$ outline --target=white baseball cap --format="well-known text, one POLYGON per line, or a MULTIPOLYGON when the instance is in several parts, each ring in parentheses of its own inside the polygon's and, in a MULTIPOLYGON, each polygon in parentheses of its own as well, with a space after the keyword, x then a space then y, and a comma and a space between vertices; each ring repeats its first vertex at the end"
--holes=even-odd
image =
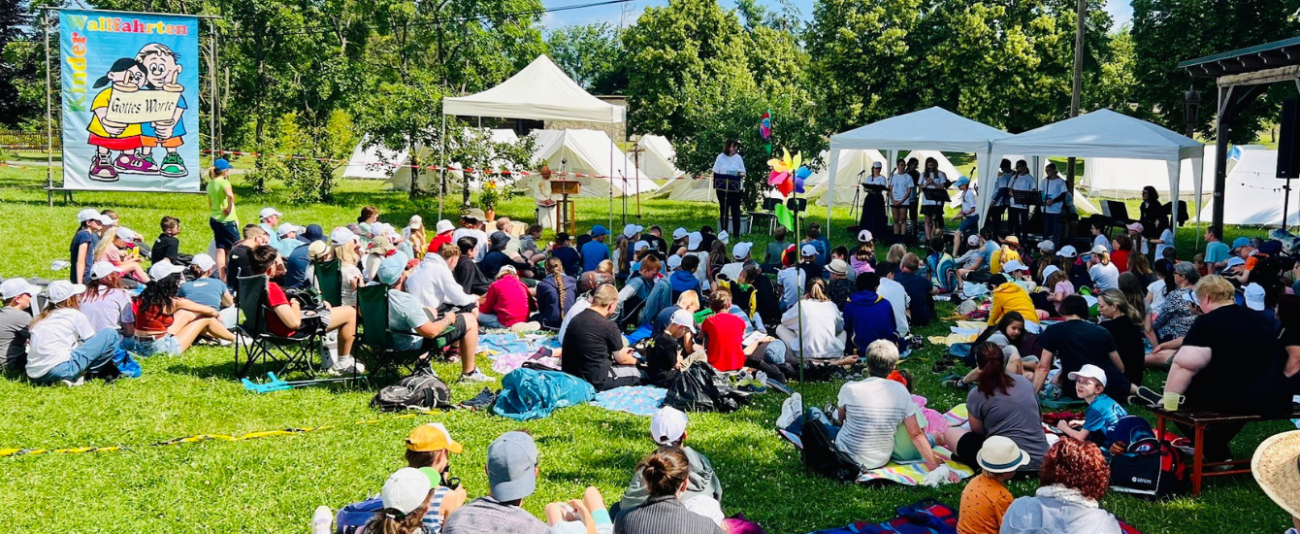
POLYGON ((1246 261, 1239 257, 1230 257, 1226 262, 1225 271, 1229 269, 1233 268, 1237 266, 1245 265, 1246 261))
POLYGON ((98 218, 99 220, 104 226, 109 227, 117 225, 117 220, 110 216, 105 214, 101 214, 98 218))
POLYGON ((1104 254, 1109 253, 1109 249, 1102 245, 1099 244, 1094 246, 1091 250, 1091 254, 1104 254))
POLYGON ((1077 256, 1077 252, 1076 248, 1070 245, 1066 245, 1056 252, 1056 255, 1062 257, 1072 258, 1077 256))
POLYGON ((1245 287, 1244 292, 1244 299, 1247 307, 1253 310, 1260 311, 1265 310, 1265 291, 1263 287, 1257 283, 1252 282, 1245 287))
POLYGON ((435 228, 437 234, 441 234, 447 232, 453 231, 455 228, 452 222, 448 220, 444 219, 438 221, 435 228))
POLYGON ((178 273, 184 272, 185 268, 181 266, 172 264, 169 260, 165 259, 157 263, 150 268, 148 273, 151 279, 155 280, 159 280, 178 273))
POLYGON ((1081 367, 1079 371, 1069 373, 1067 377, 1071 380, 1076 380, 1080 377, 1086 377, 1095 379, 1099 381, 1103 388, 1107 385, 1107 378, 1105 372, 1098 366, 1091 364, 1086 364, 1081 367))
POLYGON ((330 238, 332 244, 337 246, 356 241, 358 240, 358 236, 346 227, 336 227, 331 231, 330 238))
POLYGON ((1050 240, 1043 240, 1038 245, 1039 250, 1045 252, 1050 252, 1055 250, 1055 244, 1050 240))
POLYGON ((1012 260, 1004 263, 1002 270, 1006 272, 1024 271, 1028 271, 1028 267, 1018 260, 1012 260))
POLYGON ((633 252, 635 253, 649 248, 650 244, 645 241, 637 241, 633 246, 633 252))
POLYGON ((979 243, 979 235, 970 235, 967 240, 968 246, 977 246, 979 243))
POLYGON ((194 255, 190 264, 198 267, 201 271, 208 271, 216 266, 215 260, 210 255, 203 253, 194 255))
POLYGON ((643 231, 644 227, 640 225, 629 223, 624 228, 622 233, 626 237, 630 238, 639 233, 643 231))
POLYGON ((1060 271, 1060 268, 1054 265, 1048 265, 1043 271, 1042 275, 1044 282, 1053 274, 1060 271))
POLYGON ((809 257, 818 255, 818 251, 813 245, 809 244, 804 244, 801 249, 801 255, 804 257, 809 257))
POLYGON ((264 220, 270 217, 275 216, 283 216, 283 214, 276 209, 269 207, 267 207, 262 209, 259 213, 259 220, 264 220))
POLYGON ((58 280, 48 285, 45 290, 46 296, 50 303, 55 304, 61 303, 73 296, 86 292, 86 286, 81 284, 74 284, 65 280, 58 280))
POLYGON ((290 223, 286 222, 280 224, 277 229, 277 234, 282 237, 290 233, 300 233, 304 231, 304 228, 290 223))
POLYGON ((409 514, 422 506, 427 499, 432 487, 429 477, 419 470, 411 467, 404 467, 391 475, 382 487, 381 499, 385 509, 393 509, 404 515, 409 514))
POLYGON ((683 309, 678 309, 671 315, 670 324, 679 325, 687 327, 692 333, 696 332, 696 328, 693 313, 683 309))
POLYGON ((865 243, 873 241, 873 234, 867 229, 862 229, 858 234, 857 239, 859 243, 865 243))
POLYGON ((678 240, 687 237, 690 233, 684 228, 680 227, 675 229, 672 235, 674 240, 678 240))
POLYGON ((131 229, 124 227, 119 227, 116 231, 117 238, 129 242, 133 242, 140 238, 140 235, 131 229))
POLYGON ((687 236, 688 240, 688 250, 696 251, 702 243, 703 235, 699 232, 692 232, 687 236))
POLYGON ((652 437, 657 444, 667 446, 677 442, 682 439, 687 429, 688 419, 686 414, 672 407, 662 407, 652 415, 650 430, 652 437))
POLYGON ((750 253, 753 247, 753 244, 748 242, 741 242, 734 246, 733 251, 733 257, 738 260, 746 258, 750 253))
POLYGON ((682 257, 675 254, 668 257, 667 262, 668 267, 670 270, 674 270, 680 267, 682 262, 682 257))
POLYGON ((31 284, 22 278, 12 278, 0 283, 0 298, 6 300, 11 299, 24 294, 31 296, 37 295, 40 291, 39 287, 31 284))
POLYGON ((415 214, 409 219, 407 228, 409 228, 413 230, 422 228, 423 224, 421 215, 415 214))
POLYGON ((85 222, 91 220, 100 220, 100 215, 98 211, 94 209, 90 208, 86 208, 81 210, 77 214, 77 218, 78 222, 85 222))
POLYGON ((90 278, 94 280, 98 280, 114 274, 120 274, 125 271, 114 265, 108 261, 98 261, 92 265, 90 278))
POLYGON ((730 236, 727 231, 723 230, 716 235, 717 239, 725 244, 729 244, 729 238, 730 236))

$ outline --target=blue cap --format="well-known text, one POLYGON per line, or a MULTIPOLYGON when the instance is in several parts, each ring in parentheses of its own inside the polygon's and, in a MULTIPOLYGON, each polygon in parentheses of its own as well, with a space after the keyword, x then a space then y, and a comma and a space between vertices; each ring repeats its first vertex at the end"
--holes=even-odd
POLYGON ((396 284, 404 272, 409 259, 404 252, 398 251, 383 260, 380 264, 377 275, 380 282, 389 286, 396 284))
POLYGON ((609 231, 602 225, 596 224, 592 229, 590 233, 593 237, 608 235, 609 231))
POLYGON ((232 166, 229 161, 224 158, 219 158, 213 161, 214 167, 219 171, 223 171, 223 172, 232 168, 232 166))
POLYGON ((970 184, 970 180, 967 176, 962 176, 953 184, 957 187, 959 187, 970 184))
POLYGON ((1232 248, 1234 249, 1250 245, 1252 241, 1247 237, 1239 237, 1234 240, 1232 244, 1232 248))

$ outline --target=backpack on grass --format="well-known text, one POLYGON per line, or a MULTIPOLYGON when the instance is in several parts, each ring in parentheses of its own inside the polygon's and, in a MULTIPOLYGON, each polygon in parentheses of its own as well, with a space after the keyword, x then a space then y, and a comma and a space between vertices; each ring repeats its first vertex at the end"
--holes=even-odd
POLYGON ((383 510, 382 498, 376 497, 364 501, 350 504, 339 510, 336 517, 336 534, 358 534, 364 531, 365 525, 379 512, 383 510))
POLYGON ((1149 499, 1166 499, 1180 494, 1186 473, 1186 466, 1180 452, 1169 442, 1158 439, 1147 421, 1137 416, 1121 417, 1113 430, 1107 433, 1107 440, 1124 444, 1126 452, 1112 456, 1110 464, 1111 474, 1111 490, 1149 499))
POLYGON ((416 409, 431 410, 451 407, 449 387, 440 379, 432 374, 421 373, 403 378, 395 384, 382 388, 371 401, 371 406, 382 411, 400 411, 408 409, 416 409))
POLYGON ((812 408, 804 412, 802 432, 802 455, 806 468, 818 474, 837 481, 847 482, 856 480, 861 470, 849 457, 838 449, 822 417, 818 417, 812 408))

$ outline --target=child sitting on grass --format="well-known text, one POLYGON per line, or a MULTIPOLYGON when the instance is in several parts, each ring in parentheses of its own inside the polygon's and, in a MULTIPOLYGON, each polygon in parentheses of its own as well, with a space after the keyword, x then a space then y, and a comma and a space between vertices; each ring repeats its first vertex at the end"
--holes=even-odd
POLYGON ((692 336, 696 333, 696 329, 693 312, 683 309, 677 309, 671 316, 669 324, 653 339, 645 357, 647 366, 647 377, 650 384, 662 388, 669 388, 685 365, 683 357, 684 347, 693 347, 692 336))
POLYGON ((1060 421, 1057 428, 1069 437, 1083 441, 1088 441, 1107 447, 1106 436, 1115 426, 1121 417, 1128 415, 1125 409, 1104 393, 1107 382, 1106 373, 1100 368, 1091 364, 1085 364, 1079 371, 1069 373, 1068 378, 1076 381, 1076 391, 1079 397, 1086 401, 1089 406, 1085 413, 1085 420, 1081 429, 1076 430, 1066 421, 1060 421))

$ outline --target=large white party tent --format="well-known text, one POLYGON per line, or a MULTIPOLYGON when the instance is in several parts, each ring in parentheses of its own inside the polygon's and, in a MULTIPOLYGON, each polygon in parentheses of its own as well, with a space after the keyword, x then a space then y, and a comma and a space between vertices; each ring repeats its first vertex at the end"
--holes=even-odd
MULTIPOLYGON (((626 108, 605 102, 589 94, 568 76, 547 55, 540 55, 524 69, 495 87, 472 95, 443 99, 444 131, 446 116, 509 118, 548 121, 580 121, 609 124, 612 137, 613 125, 626 121, 626 108)), ((610 143, 611 149, 607 155, 608 167, 613 168, 617 148, 610 143)), ((613 201, 610 195, 610 223, 613 216, 613 201)), ((612 192, 614 188, 606 186, 604 190, 612 192)), ((620 161, 623 155, 618 153, 620 161)))
MULTIPOLYGON (((1170 191, 1180 190, 1179 171, 1182 160, 1191 160, 1192 176, 1201 176, 1205 145, 1192 139, 1154 124, 1109 110, 1103 109, 1051 124, 1011 137, 993 141, 990 161, 999 161, 1005 154, 1022 154, 1028 156, 1071 156, 1087 158, 1109 157, 1162 161, 1166 166, 1170 191)), ((992 194, 980 195, 980 214, 987 214, 987 207, 992 194)))
MULTIPOLYGON (((1087 189, 1091 195, 1121 198, 1138 198, 1145 186, 1153 186, 1160 195, 1164 203, 1170 198, 1170 183, 1167 166, 1164 161, 1126 158, 1105 158, 1098 157, 1086 159, 1083 176, 1078 185, 1087 189)), ((1182 160, 1180 168, 1179 196, 1188 197, 1195 194, 1198 185, 1203 183, 1205 177, 1214 178, 1214 146, 1205 146, 1203 157, 1203 175, 1193 176, 1192 160, 1182 160)))
MULTIPOLYGON (((579 197, 599 197, 631 195, 654 192, 659 187, 647 177, 635 177, 635 172, 625 167, 625 156, 604 131, 595 130, 570 129, 566 130, 534 130, 530 135, 535 138, 536 147, 530 162, 537 168, 546 163, 554 172, 573 174, 564 178, 580 182, 581 187, 579 197), (614 180, 607 180, 606 176, 614 176, 614 180), (612 153, 614 158, 607 157, 612 153)), ((518 186, 530 191, 532 184, 541 177, 533 175, 518 181, 518 186)))
MULTIPOLYGON (((926 109, 886 119, 831 136, 830 141, 830 168, 839 168, 838 161, 843 150, 854 149, 872 149, 889 151, 891 162, 899 151, 916 150, 929 150, 968 153, 975 154, 979 162, 979 176, 988 176, 995 166, 989 157, 992 142, 1010 137, 1008 133, 958 115, 939 107, 926 109)), ((830 190, 835 190, 837 178, 833 173, 828 181, 830 190)), ((828 210, 826 227, 830 227, 830 210, 828 210)))
MULTIPOLYGON (((1237 157, 1235 164, 1230 164, 1226 180, 1226 189, 1224 193, 1224 224, 1269 226, 1282 224, 1284 207, 1288 207, 1287 225, 1300 224, 1300 190, 1294 187, 1287 206, 1283 188, 1285 181, 1276 177, 1278 151, 1256 146, 1237 146, 1230 152, 1237 157)), ((1201 222, 1211 222, 1215 198, 1211 197, 1196 218, 1201 222)))

